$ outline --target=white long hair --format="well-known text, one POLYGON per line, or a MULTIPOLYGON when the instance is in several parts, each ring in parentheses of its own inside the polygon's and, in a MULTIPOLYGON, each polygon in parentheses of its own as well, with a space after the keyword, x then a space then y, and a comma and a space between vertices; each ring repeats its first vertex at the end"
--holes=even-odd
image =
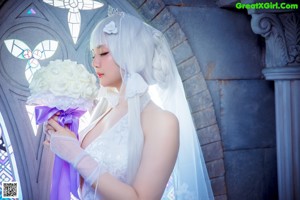
POLYGON ((175 61, 166 39, 161 32, 143 22, 137 18, 125 13, 121 13, 106 18, 97 25, 92 33, 90 43, 91 49, 96 48, 100 45, 106 45, 109 49, 115 61, 120 68, 123 80, 122 84, 126 87, 126 93, 128 88, 134 90, 130 90, 131 94, 128 98, 129 128, 129 142, 128 171, 127 175, 128 183, 132 184, 140 164, 144 141, 144 135, 142 131, 140 119, 141 108, 140 104, 143 94, 139 93, 141 85, 154 85, 159 96, 162 108, 175 114, 179 120, 180 130, 180 147, 178 157, 172 175, 176 199, 213 199, 212 191, 201 149, 185 95, 181 79, 178 73, 175 61), (181 193, 185 190, 190 190, 192 195, 181 193), (135 80, 129 81, 131 74, 135 74, 135 80), (109 24, 113 25, 111 30, 107 32, 107 27, 109 24), (136 84, 131 84, 136 80, 136 84))
MULTIPOLYGON (((120 68, 121 75, 126 88, 127 78, 126 74, 138 73, 143 78, 147 85, 151 85, 156 84, 165 89, 169 86, 173 86, 171 79, 174 75, 171 65, 173 60, 164 59, 168 57, 161 55, 166 50, 156 47, 161 46, 163 37, 162 33, 133 16, 124 13, 122 14, 118 14, 108 17, 103 20, 96 26, 91 35, 90 44, 91 50, 105 44, 109 49, 115 61, 120 68), (115 24, 115 33, 107 33, 105 27, 112 22, 115 24)), ((129 108, 129 112, 132 116, 130 126, 131 124, 130 130, 129 147, 132 149, 129 149, 128 170, 128 178, 132 183, 139 165, 143 146, 143 134, 140 133, 141 131, 140 123, 137 124, 136 121, 140 122, 140 111, 138 112, 130 112, 134 106, 139 110, 139 105, 134 105, 138 102, 128 100, 129 108), (138 131, 137 135, 132 134, 134 130, 138 131)))

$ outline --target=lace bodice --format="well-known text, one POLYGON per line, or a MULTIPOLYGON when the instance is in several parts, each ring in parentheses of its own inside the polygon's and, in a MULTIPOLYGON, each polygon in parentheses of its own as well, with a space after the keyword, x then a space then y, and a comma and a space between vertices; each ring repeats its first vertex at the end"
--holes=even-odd
MULTIPOLYGON (((126 114, 115 124, 111 128, 104 132, 88 145, 85 150, 89 154, 98 162, 102 169, 118 179, 123 182, 126 182, 127 161, 128 149, 128 132, 129 134, 128 125, 128 114, 126 114)), ((91 200, 97 197, 96 199, 100 199, 102 198, 98 195, 95 196, 95 192, 89 185, 84 183, 82 189, 81 194, 81 198, 85 200, 91 200)))
MULTIPOLYGON (((103 170, 107 172, 119 180, 123 182, 128 182, 126 174, 128 165, 128 138, 129 134, 128 113, 127 113, 117 122, 109 129, 104 132, 89 144, 84 150, 97 161, 103 170)), ((79 191, 81 200, 95 200, 93 199, 101 200, 101 196, 95 193, 95 190, 91 186, 84 182, 81 191, 79 191)), ((166 187, 162 200, 175 200, 174 187, 174 182, 172 177, 166 187)), ((87 128, 81 132, 82 136, 86 135, 102 118, 105 114, 103 115, 90 124, 87 128)), ((145 95, 142 100, 141 104, 142 110, 149 103, 150 99, 148 95, 145 95)))

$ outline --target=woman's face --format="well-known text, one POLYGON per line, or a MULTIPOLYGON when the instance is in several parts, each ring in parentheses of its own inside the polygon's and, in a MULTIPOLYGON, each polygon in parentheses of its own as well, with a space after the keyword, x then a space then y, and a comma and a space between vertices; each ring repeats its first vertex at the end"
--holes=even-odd
POLYGON ((122 79, 120 71, 120 69, 116 63, 115 62, 108 47, 104 45, 102 45, 98 47, 93 49, 93 59, 92 64, 95 69, 97 75, 100 80, 100 84, 105 87, 115 87, 118 89, 120 89, 122 83, 122 79))

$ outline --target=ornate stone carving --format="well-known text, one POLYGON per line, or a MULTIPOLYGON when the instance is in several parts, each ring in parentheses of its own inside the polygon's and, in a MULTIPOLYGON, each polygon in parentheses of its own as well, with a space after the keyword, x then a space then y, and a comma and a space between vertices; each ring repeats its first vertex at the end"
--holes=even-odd
POLYGON ((289 65, 296 65, 300 63, 300 13, 293 13, 289 14, 283 14, 279 16, 282 22, 284 28, 286 41, 287 48, 289 55, 289 65))
POLYGON ((265 58, 267 67, 278 67, 300 65, 300 13, 287 13, 281 14, 263 13, 261 14, 252 14, 251 26, 254 33, 262 35, 266 41, 266 54, 265 58))
POLYGON ((300 107, 299 101, 300 93, 300 12, 291 12, 289 13, 272 13, 252 14, 251 26, 254 32, 261 35, 265 38, 266 48, 265 60, 267 68, 263 70, 266 80, 275 80, 276 124, 277 156, 278 182, 279 200, 291 199, 300 200, 300 172, 299 168, 300 162, 299 155, 291 152, 299 152, 300 146, 296 141, 298 140, 300 127, 299 120, 299 116, 293 113, 299 113, 300 107))

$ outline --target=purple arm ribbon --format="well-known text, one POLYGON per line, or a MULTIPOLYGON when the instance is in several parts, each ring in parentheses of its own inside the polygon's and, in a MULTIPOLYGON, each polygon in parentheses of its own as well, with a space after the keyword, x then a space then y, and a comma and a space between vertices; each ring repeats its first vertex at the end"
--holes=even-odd
MULTIPOLYGON (((70 164, 59 157, 55 156, 53 171, 52 178, 51 190, 50 199, 53 200, 70 200, 71 196, 70 192, 77 198, 79 199, 78 195, 77 190, 79 186, 79 174, 70 164)), ((78 138, 79 119, 86 111, 75 109, 60 110, 55 107, 53 108, 45 106, 37 106, 35 109, 36 124, 40 124, 46 121, 52 117, 52 116, 58 112, 61 114, 58 117, 58 123, 63 127, 67 126, 71 131, 75 133, 77 138, 78 138)))

